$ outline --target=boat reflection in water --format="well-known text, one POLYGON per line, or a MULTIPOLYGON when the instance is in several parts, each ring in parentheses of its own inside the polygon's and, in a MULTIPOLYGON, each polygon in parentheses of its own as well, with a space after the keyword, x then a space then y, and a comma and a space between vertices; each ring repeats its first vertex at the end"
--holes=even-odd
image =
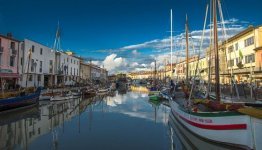
MULTIPOLYGON (((62 132, 64 132, 64 123, 71 120, 75 116, 79 115, 87 109, 87 107, 94 99, 81 100, 83 99, 76 99, 74 100, 65 101, 57 102, 43 102, 36 106, 25 108, 2 114, 0 114, 0 149, 28 149, 30 144, 34 141, 39 137, 51 132, 53 137, 51 137, 53 145, 51 146, 56 150, 58 146, 58 128, 62 128, 62 132)), ((79 122, 80 125, 80 119, 79 122)))
POLYGON ((170 140, 171 144, 170 149, 179 150, 194 150, 198 149, 200 150, 204 149, 209 150, 233 150, 235 149, 238 150, 242 148, 236 147, 231 146, 233 145, 225 145, 221 143, 216 143, 202 138, 198 136, 191 132, 187 129, 180 123, 178 122, 172 113, 173 112, 170 112, 168 120, 169 132, 170 140))

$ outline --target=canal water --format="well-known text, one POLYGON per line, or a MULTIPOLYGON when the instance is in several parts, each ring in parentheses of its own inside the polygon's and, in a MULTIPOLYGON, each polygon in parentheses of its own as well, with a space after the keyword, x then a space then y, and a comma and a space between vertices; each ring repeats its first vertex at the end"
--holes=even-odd
POLYGON ((87 99, 77 99, 57 102, 43 101, 37 106, 0 115, 0 150, 13 149, 36 149, 38 150, 55 149, 72 150, 70 149, 111 150, 146 150, 201 149, 232 149, 232 147, 223 146, 220 144, 215 144, 197 137, 186 130, 177 122, 170 112, 168 105, 168 101, 155 102, 149 100, 146 88, 142 87, 132 87, 130 91, 124 91, 112 93, 108 96, 99 95, 93 98, 87 99))
POLYGON ((169 149, 168 116, 170 111, 168 107, 160 103, 154 103, 150 102, 145 89, 141 87, 136 87, 131 91, 117 92, 107 96, 100 95, 90 99, 77 99, 57 102, 41 101, 38 107, 34 107, 6 114, 0 116, 0 149, 64 149, 81 149, 102 150, 106 149, 119 150, 129 150, 139 149, 162 150, 169 149))

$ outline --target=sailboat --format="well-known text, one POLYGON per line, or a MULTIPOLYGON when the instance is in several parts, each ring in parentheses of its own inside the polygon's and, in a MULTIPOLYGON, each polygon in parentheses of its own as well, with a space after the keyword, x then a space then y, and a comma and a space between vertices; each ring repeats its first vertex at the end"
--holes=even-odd
POLYGON ((157 88, 156 73, 157 73, 156 66, 156 59, 155 61, 155 66, 154 75, 153 86, 151 87, 148 95, 150 100, 155 100, 155 101, 159 100, 160 96, 159 98, 160 95, 160 92, 158 88, 157 88))
MULTIPOLYGON (((244 106, 240 108, 233 108, 237 105, 231 104, 233 105, 228 104, 226 105, 220 103, 219 66, 218 44, 217 23, 217 12, 216 12, 218 0, 212 0, 213 20, 213 34, 214 38, 213 42, 213 48, 215 52, 215 65, 216 87, 216 100, 208 104, 212 106, 219 109, 212 109, 209 107, 203 107, 206 109, 198 109, 198 104, 189 99, 185 99, 185 94, 183 94, 183 91, 176 91, 175 98, 170 95, 165 95, 168 97, 171 109, 172 114, 176 120, 191 132, 202 138, 215 142, 220 143, 231 145, 244 148, 253 149, 262 149, 261 137, 262 133, 262 115, 251 115, 252 113, 247 114, 247 109, 251 112, 258 111, 254 108, 249 108, 244 106), (220 109, 220 107, 225 107, 225 109, 220 109)), ((200 106, 204 106, 201 103, 200 106)))

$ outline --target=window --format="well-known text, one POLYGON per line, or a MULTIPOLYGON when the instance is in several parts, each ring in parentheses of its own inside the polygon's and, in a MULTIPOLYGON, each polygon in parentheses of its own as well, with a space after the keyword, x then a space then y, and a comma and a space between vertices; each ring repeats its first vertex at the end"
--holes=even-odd
POLYGON ((67 58, 67 62, 69 62, 69 58, 67 58))
POLYGON ((0 64, 1 66, 2 58, 2 53, 0 53, 0 64))
POLYGON ((238 58, 236 58, 236 66, 238 64, 240 59, 238 58))
POLYGON ((74 77, 75 75, 75 67, 74 69, 74 77))
POLYGON ((42 55, 43 51, 42 47, 41 49, 40 47, 40 55, 42 55))
POLYGON ((49 73, 53 73, 53 60, 50 60, 49 67, 49 73))
POLYGON ((31 62, 31 72, 34 72, 34 59, 32 59, 31 62))
POLYGON ((237 51, 239 49, 238 44, 237 42, 235 45, 235 50, 237 51))
POLYGON ((76 61, 74 59, 74 65, 76 61))
POLYGON ((20 59, 21 67, 23 64, 23 58, 20 59))
POLYGON ((234 60, 229 60, 228 63, 228 67, 230 67, 234 66, 234 60))
POLYGON ((245 63, 251 63, 255 62, 255 55, 254 54, 250 54, 252 55, 245 56, 245 63))
POLYGON ((71 68, 70 75, 72 75, 72 66, 71 68))
POLYGON ((38 75, 38 82, 41 82, 41 75, 38 75))
POLYGON ((29 75, 29 79, 27 80, 32 81, 32 75, 29 75))
POLYGON ((32 47, 32 53, 34 53, 35 46, 33 44, 32 47))
POLYGON ((71 62, 72 64, 72 60, 71 58, 71 62))
MULTIPOLYGON (((1 39, 0 40, 0 53, 4 51, 3 50, 1 39)), ((0 61, 0 63, 1 63, 1 62, 0 61)))
POLYGON ((254 44, 254 37, 251 37, 245 40, 245 47, 247 47, 254 44))
POLYGON ((39 71, 41 74, 42 70, 42 61, 40 61, 39 71))
POLYGON ((229 53, 233 52, 234 48, 233 46, 234 45, 228 47, 228 53, 229 53))
POLYGON ((10 47, 12 50, 15 50, 15 42, 11 42, 10 47))
POLYGON ((15 57, 14 56, 10 56, 10 66, 13 67, 14 67, 15 61, 15 57))

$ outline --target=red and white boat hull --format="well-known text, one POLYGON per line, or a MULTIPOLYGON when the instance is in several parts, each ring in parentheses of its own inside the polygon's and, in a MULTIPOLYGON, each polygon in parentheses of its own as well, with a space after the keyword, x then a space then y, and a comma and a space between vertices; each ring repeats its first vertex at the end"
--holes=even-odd
POLYGON ((176 119, 192 132, 202 137, 213 141, 231 144, 247 147, 251 149, 255 149, 255 140, 252 134, 253 134, 252 130, 251 117, 247 116, 248 115, 235 114, 231 112, 208 112, 190 113, 186 111, 182 108, 173 100, 169 100, 172 112, 176 119))

